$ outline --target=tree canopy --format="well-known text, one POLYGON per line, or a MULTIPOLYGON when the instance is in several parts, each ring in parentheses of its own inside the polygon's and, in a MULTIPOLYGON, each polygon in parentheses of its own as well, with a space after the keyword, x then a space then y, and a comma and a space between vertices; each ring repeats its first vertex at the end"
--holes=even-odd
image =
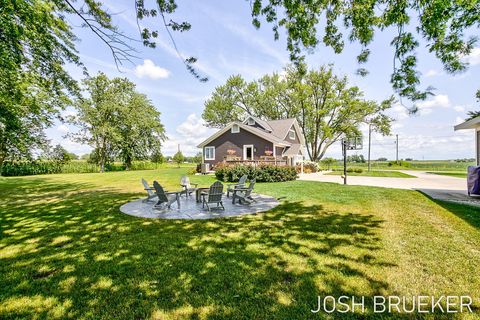
POLYGON ((358 87, 348 85, 348 78, 334 75, 331 66, 324 66, 316 70, 310 70, 306 72, 299 72, 296 67, 287 67, 283 76, 277 74, 267 75, 256 81, 247 82, 239 75, 230 77, 225 84, 216 88, 210 99, 206 101, 204 112, 202 116, 208 125, 214 127, 222 127, 226 122, 242 120, 248 115, 270 120, 290 118, 297 118, 306 140, 308 154, 311 160, 316 161, 321 159, 329 147, 343 136, 355 136, 360 134, 359 127, 362 123, 375 122, 378 133, 389 134, 392 119, 384 113, 394 102, 393 96, 379 103, 364 99, 363 94, 358 87))
POLYGON ((83 83, 86 94, 77 104, 78 114, 69 120, 79 127, 80 131, 71 135, 76 141, 89 144, 95 149, 93 157, 100 166, 101 171, 105 171, 105 165, 116 156, 121 157, 128 169, 131 165, 132 161, 138 159, 146 159, 154 153, 160 152, 161 142, 165 140, 164 128, 160 120, 160 114, 146 96, 135 91, 135 85, 125 78, 117 78, 109 79, 104 73, 100 73, 96 76, 85 79, 83 83))

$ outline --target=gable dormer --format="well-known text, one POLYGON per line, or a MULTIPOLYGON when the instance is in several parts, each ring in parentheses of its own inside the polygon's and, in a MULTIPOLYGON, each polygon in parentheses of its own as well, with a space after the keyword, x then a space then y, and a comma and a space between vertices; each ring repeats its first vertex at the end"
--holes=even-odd
POLYGON ((260 129, 267 132, 272 132, 272 128, 269 126, 267 122, 252 116, 247 116, 247 117, 243 122, 243 124, 260 129))

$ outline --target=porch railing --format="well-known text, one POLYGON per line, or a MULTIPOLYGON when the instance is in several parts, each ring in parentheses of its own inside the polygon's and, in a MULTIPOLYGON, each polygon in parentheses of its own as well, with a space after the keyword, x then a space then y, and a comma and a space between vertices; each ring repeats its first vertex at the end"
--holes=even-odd
POLYGON ((224 163, 231 164, 242 164, 255 166, 260 165, 270 165, 285 166, 289 165, 287 160, 283 158, 273 157, 260 157, 259 159, 251 160, 242 160, 241 158, 237 157, 236 158, 230 157, 225 157, 224 162, 224 163))

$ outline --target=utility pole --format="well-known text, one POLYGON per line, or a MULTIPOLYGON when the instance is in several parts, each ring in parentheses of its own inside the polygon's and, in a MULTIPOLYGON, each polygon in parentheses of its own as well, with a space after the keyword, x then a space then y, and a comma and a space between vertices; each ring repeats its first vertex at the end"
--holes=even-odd
POLYGON ((371 170, 371 139, 372 129, 372 125, 370 122, 369 127, 369 132, 368 149, 368 172, 372 171, 371 170))
POLYGON ((399 158, 398 156, 399 152, 399 147, 398 134, 396 134, 396 160, 398 164, 399 158))

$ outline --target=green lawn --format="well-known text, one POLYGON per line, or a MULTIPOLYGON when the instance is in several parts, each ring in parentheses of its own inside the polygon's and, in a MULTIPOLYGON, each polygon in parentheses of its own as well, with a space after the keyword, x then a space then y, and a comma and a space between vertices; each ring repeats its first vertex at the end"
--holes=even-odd
MULTIPOLYGON (((348 171, 347 176, 360 176, 377 177, 381 177, 402 178, 415 178, 417 177, 397 171, 364 171, 360 173, 353 172, 349 172, 348 171)), ((332 171, 334 172, 327 173, 327 175, 343 175, 343 171, 332 171)))
POLYGON ((433 174, 449 176, 461 178, 465 178, 467 177, 467 173, 465 172, 429 172, 427 173, 433 174))
MULTIPOLYGON (((53 319, 281 319, 352 318, 352 314, 314 315, 309 310, 316 307, 317 296, 364 295, 369 302, 373 295, 469 295, 475 300, 475 319, 480 316, 480 214, 478 208, 433 201, 416 191, 364 187, 302 181, 258 185, 258 191, 281 198, 281 206, 266 213, 233 218, 202 221, 181 221, 141 219, 121 214, 118 209, 121 204, 143 195, 140 178, 158 179, 170 190, 177 188, 180 176, 187 168, 152 171, 115 172, 103 174, 70 174, 0 179, 0 319, 53 319)), ((213 177, 193 176, 191 180, 207 186, 213 177)), ((379 319, 369 308, 361 318, 379 319)))
MULTIPOLYGON (((391 161, 371 161, 371 168, 374 170, 407 170, 436 171, 452 171, 461 171, 466 172, 468 166, 475 165, 475 162, 458 162, 450 160, 416 160, 412 161, 408 161, 408 166, 404 166, 392 165, 391 161)), ((348 167, 357 167, 365 169, 368 168, 368 163, 348 163, 348 167)), ((341 170, 343 167, 343 161, 339 161, 331 167, 341 170)))

